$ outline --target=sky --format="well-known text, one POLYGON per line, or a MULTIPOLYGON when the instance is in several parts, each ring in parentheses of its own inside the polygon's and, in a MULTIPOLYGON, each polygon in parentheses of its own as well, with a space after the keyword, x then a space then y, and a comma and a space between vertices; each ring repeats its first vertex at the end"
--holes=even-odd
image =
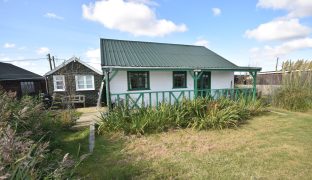
POLYGON ((0 0, 0 62, 7 62, 42 75, 49 71, 49 64, 47 58, 48 53, 55 57, 57 66, 65 60, 75 56, 100 70, 100 55, 99 50, 100 38, 160 42, 167 43, 199 45, 205 46, 215 52, 239 66, 261 66, 263 71, 275 70, 276 61, 278 57, 280 62, 286 60, 294 60, 301 59, 312 60, 312 0, 237 0, 233 1, 227 0, 148 0, 59 0, 0 0))

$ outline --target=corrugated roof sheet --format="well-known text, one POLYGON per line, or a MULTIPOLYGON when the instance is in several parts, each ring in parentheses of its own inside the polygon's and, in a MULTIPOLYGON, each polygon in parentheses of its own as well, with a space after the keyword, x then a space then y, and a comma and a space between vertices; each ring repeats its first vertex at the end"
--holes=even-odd
POLYGON ((105 39, 101 39, 101 62, 102 66, 109 66, 132 67, 155 67, 178 68, 201 69, 244 69, 248 67, 241 67, 237 66, 214 52, 202 46, 171 44, 150 42, 130 41, 121 40, 105 39))
POLYGON ((22 68, 12 65, 12 64, 0 62, 0 81, 7 80, 23 80, 40 79, 44 79, 43 77, 37 74, 31 72, 22 68))

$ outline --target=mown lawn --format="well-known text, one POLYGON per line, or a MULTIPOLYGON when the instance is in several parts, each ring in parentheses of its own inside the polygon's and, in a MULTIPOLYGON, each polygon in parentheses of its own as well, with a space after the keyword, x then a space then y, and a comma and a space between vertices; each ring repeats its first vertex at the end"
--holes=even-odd
MULTIPOLYGON (((87 179, 168 179, 172 178, 183 179, 296 179, 312 179, 312 112, 302 113, 289 112, 276 109, 272 109, 275 113, 271 112, 248 121, 248 123, 234 129, 203 131, 193 131, 192 129, 180 130, 174 130, 164 133, 141 136, 143 137, 127 136, 119 134, 100 136, 96 136, 96 143, 94 152, 87 160, 82 163, 77 172, 79 176, 85 177, 87 179)), ((81 144, 81 152, 87 152, 88 148, 88 130, 68 133, 61 134, 59 139, 63 139, 62 146, 64 150, 76 154, 78 148, 78 144, 81 144)))

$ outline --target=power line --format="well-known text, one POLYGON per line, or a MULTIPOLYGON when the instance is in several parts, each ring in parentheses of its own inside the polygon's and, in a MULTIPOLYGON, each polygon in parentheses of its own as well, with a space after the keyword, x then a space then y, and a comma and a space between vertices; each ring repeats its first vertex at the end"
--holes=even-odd
POLYGON ((46 60, 46 58, 32 58, 30 59, 18 59, 12 60, 0 61, 1 62, 5 62, 3 63, 10 62, 22 61, 20 62, 25 61, 33 61, 46 60))
MULTIPOLYGON (((0 60, 0 62, 6 63, 15 62, 23 62, 36 61, 45 60, 48 58, 30 58, 28 59, 14 59, 3 61, 0 60)), ((85 63, 96 64, 101 64, 101 62, 93 62, 81 60, 81 61, 85 63)), ((69 59, 67 59, 59 58, 55 58, 54 57, 55 61, 65 61, 69 59)))

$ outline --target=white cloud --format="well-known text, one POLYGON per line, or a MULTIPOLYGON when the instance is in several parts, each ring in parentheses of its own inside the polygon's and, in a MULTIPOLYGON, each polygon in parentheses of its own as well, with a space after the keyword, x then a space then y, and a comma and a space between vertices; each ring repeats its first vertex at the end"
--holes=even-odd
POLYGON ((45 14, 44 17, 53 19, 62 20, 64 19, 64 17, 56 15, 57 14, 49 12, 45 14))
POLYGON ((38 48, 36 52, 38 53, 36 54, 43 55, 44 55, 50 52, 50 49, 46 47, 42 47, 38 48))
POLYGON ((86 55, 87 62, 91 62, 89 64, 97 69, 101 70, 99 69, 101 69, 101 64, 100 66, 101 62, 100 53, 100 48, 96 48, 98 49, 91 49, 85 52, 85 57, 86 55))
POLYGON ((2 46, 5 48, 14 48, 16 45, 13 43, 6 43, 2 46))
POLYGON ((300 38, 308 36, 311 31, 311 29, 310 28, 299 23, 299 20, 294 18, 295 19, 287 19, 283 18, 285 19, 278 19, 271 21, 267 23, 261 24, 256 28, 252 30, 248 30, 245 32, 245 36, 249 38, 253 38, 260 41, 284 40, 287 40, 296 38, 300 38))
POLYGON ((146 4, 138 1, 132 2, 134 1, 114 0, 104 0, 100 1, 97 1, 88 5, 83 4, 82 7, 83 18, 103 24, 107 28, 121 31, 130 33, 136 36, 149 36, 154 37, 159 36, 161 37, 169 34, 175 32, 184 32, 188 29, 185 24, 180 24, 178 25, 173 22, 169 20, 163 19, 158 19, 155 12, 146 4))
POLYGON ((214 16, 218 16, 221 15, 221 9, 217 8, 212 8, 212 11, 214 16))
POLYGON ((156 2, 151 0, 128 0, 128 2, 132 2, 141 4, 145 4, 151 6, 158 6, 160 5, 156 2))
POLYGON ((199 46, 204 46, 208 48, 209 46, 209 41, 208 41, 204 39, 200 38, 192 44, 199 46))
POLYGON ((281 56, 287 55, 293 52, 304 49, 312 49, 312 38, 303 38, 299 39, 288 41, 277 46, 272 47, 272 46, 267 45, 262 48, 253 48, 250 50, 251 58, 254 59, 263 59, 261 60, 270 59, 274 59, 281 56))
POLYGON ((277 9, 281 9, 286 10, 290 13, 286 16, 291 17, 300 17, 311 16, 312 14, 312 1, 310 0, 259 0, 257 4, 257 7, 266 8, 277 9))

